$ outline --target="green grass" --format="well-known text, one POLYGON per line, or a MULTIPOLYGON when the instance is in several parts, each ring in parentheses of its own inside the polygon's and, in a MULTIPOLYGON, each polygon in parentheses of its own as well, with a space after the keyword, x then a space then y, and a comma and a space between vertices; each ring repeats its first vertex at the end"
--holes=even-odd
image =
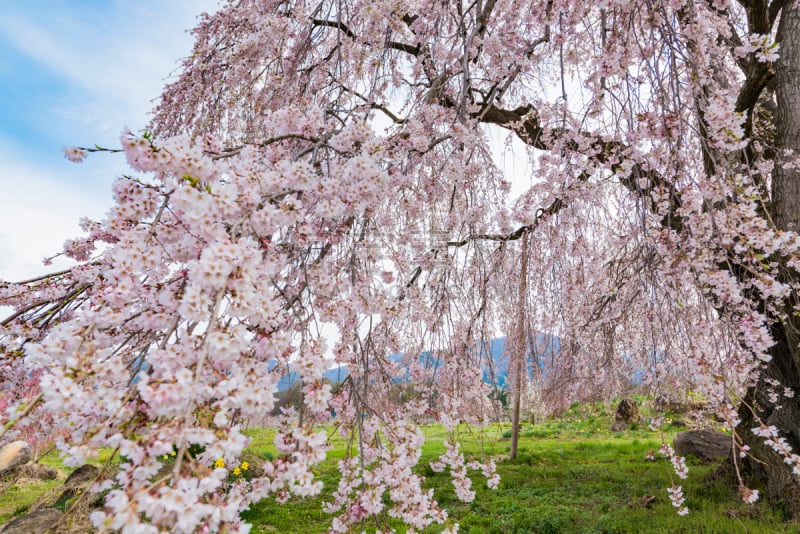
MULTIPOLYGON (((499 490, 488 490, 479 473, 471 477, 477 494, 473 503, 463 503, 456 498, 448 473, 434 473, 427 464, 443 452, 447 432, 435 425, 424 428, 427 439, 417 472, 427 477, 426 487, 434 488, 436 499, 460 525, 460 532, 497 534, 560 533, 761 533, 800 532, 800 525, 789 523, 780 511, 763 502, 752 505, 744 505, 728 481, 711 477, 717 466, 696 464, 689 458, 690 473, 688 481, 680 481, 674 475, 668 462, 656 453, 656 462, 644 460, 650 451, 659 451, 662 438, 642 423, 626 431, 613 433, 608 431, 610 420, 603 406, 574 406, 561 419, 522 427, 518 459, 508 461, 509 425, 494 425, 480 432, 466 428, 458 429, 463 449, 466 455, 483 453, 496 456, 502 481, 499 490), (690 513, 684 517, 678 516, 671 504, 666 489, 674 482, 683 486, 690 513), (648 508, 642 501, 650 495, 657 498, 648 508)), ((290 505, 280 505, 270 499, 260 502, 243 515, 254 526, 253 533, 305 533, 326 532, 332 518, 322 512, 322 505, 336 486, 338 478, 334 460, 328 460, 316 471, 326 485, 321 497, 291 501, 290 505)), ((252 431, 254 439, 251 449, 258 454, 274 454, 271 430, 252 431)), ((403 533, 405 529, 396 522, 384 520, 381 525, 365 524, 362 528, 369 533, 388 525, 403 533)), ((344 441, 337 440, 330 455, 338 459, 344 455, 344 441)), ((676 429, 666 428, 666 437, 670 442, 676 429)), ((424 531, 428 533, 441 532, 441 525, 424 531)))
POLYGON ((40 496, 56 488, 63 483, 63 480, 39 481, 21 481, 5 487, 3 491, 0 491, 0 525, 5 523, 15 516, 25 513, 31 505, 38 500, 40 496))
MULTIPOLYGON (((20 480, 11 484, 0 484, 0 527, 13 518, 23 514, 43 496, 61 487, 67 477, 75 469, 64 466, 56 452, 50 452, 38 460, 39 464, 55 468, 58 472, 58 479, 45 481, 37 480, 20 480)), ((111 454, 111 450, 100 450, 97 458, 93 459, 90 463, 100 467, 108 460, 111 454)))
MULTIPOLYGON (((443 447, 428 446, 420 465, 420 472, 428 478, 428 487, 434 488, 437 500, 461 526, 461 532, 478 533, 618 533, 657 532, 670 533, 799 532, 797 526, 785 524, 779 512, 762 503, 752 506, 745 505, 723 481, 709 481, 708 476, 714 466, 691 466, 689 479, 683 483, 690 512, 688 516, 678 517, 668 498, 666 488, 671 485, 669 465, 664 461, 649 462, 644 460, 647 451, 660 448, 660 440, 622 436, 571 440, 522 438, 518 459, 499 461, 498 470, 502 477, 501 487, 494 491, 486 489, 481 476, 472 476, 477 495, 473 503, 463 503, 456 498, 447 473, 436 474, 426 465, 443 447), (650 509, 639 504, 648 494, 658 498, 650 509)), ((245 515, 256 533, 277 532, 325 532, 331 521, 321 510, 322 498, 300 500, 290 506, 281 506, 269 500, 261 502, 245 515)), ((327 465, 319 471, 328 493, 337 479, 335 470, 327 465)), ((508 444, 500 442, 502 446, 491 445, 492 452, 507 452, 508 444)), ((425 532, 438 532, 442 527, 434 527, 425 532)), ((374 530, 374 526, 364 525, 367 531, 374 530)), ((475 449, 467 443, 464 450, 475 449)))
MULTIPOLYGON (((672 473, 671 466, 657 453, 655 462, 645 460, 649 451, 658 451, 662 438, 642 424, 622 432, 610 433, 608 409, 602 405, 576 405, 560 419, 522 427, 518 459, 508 460, 508 425, 493 425, 482 430, 461 427, 457 433, 466 456, 483 454, 495 456, 502 480, 499 490, 487 490, 483 477, 476 473, 471 477, 477 494, 473 503, 463 503, 457 499, 448 473, 434 473, 427 464, 443 452, 448 433, 438 425, 425 426, 426 442, 417 472, 427 477, 426 487, 434 489, 436 499, 460 525, 462 533, 503 533, 765 533, 800 532, 800 525, 789 523, 780 510, 762 502, 752 505, 743 504, 728 481, 710 476, 717 467, 712 465, 699 465, 689 460, 689 480, 679 482, 672 473), (684 487, 689 516, 679 517, 670 503, 666 489, 674 482, 684 487), (642 503, 649 495, 657 499, 648 507, 642 503)), ((322 511, 322 503, 329 499, 338 482, 337 461, 345 456, 347 442, 329 429, 332 447, 327 460, 315 471, 325 485, 322 495, 316 498, 294 499, 283 505, 267 498, 243 514, 255 533, 306 533, 327 532, 333 517, 322 511)), ((60 481, 10 488, 0 496, 0 523, 19 513, 60 481)), ((248 432, 252 440, 247 457, 271 458, 277 455, 273 444, 274 429, 255 429, 248 432)), ((405 533, 405 527, 385 517, 378 526, 373 522, 360 527, 368 533, 388 526, 405 533)), ((442 526, 432 526, 425 533, 439 533, 442 526)), ((668 427, 666 437, 670 442, 676 430, 668 427)), ((46 458, 52 466, 58 459, 46 458)))

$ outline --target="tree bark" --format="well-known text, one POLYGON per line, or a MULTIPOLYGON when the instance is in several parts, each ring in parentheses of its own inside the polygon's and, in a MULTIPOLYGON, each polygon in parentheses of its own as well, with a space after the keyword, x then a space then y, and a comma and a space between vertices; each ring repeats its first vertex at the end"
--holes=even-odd
POLYGON ((792 166, 784 167, 781 163, 800 155, 800 11, 795 4, 783 9, 778 30, 778 39, 780 43, 780 56, 776 64, 775 89, 777 102, 776 131, 776 141, 778 153, 772 186, 774 222, 779 229, 800 231, 800 171, 792 166), (795 157, 782 154, 786 150, 794 151, 795 157))
POLYGON ((753 434, 751 429, 763 424, 775 426, 796 454, 800 449, 800 403, 797 395, 790 399, 781 394, 775 403, 770 396, 770 390, 781 392, 785 386, 800 394, 800 375, 797 356, 797 339, 795 335, 787 336, 787 331, 796 327, 793 321, 784 321, 774 325, 771 332, 776 343, 770 351, 772 360, 766 364, 755 386, 750 389, 739 411, 741 421, 739 433, 744 443, 750 447, 750 452, 754 460, 743 462, 744 474, 749 485, 766 490, 767 497, 773 500, 784 500, 794 516, 800 514, 800 480, 791 474, 791 468, 784 462, 784 458, 764 443, 764 439, 753 434), (776 381, 782 386, 775 388, 770 385, 770 381, 776 381))
POLYGON ((518 443, 520 428, 520 417, 522 390, 526 382, 523 373, 527 373, 526 362, 530 347, 527 325, 527 275, 528 253, 528 234, 523 232, 522 241, 521 263, 518 296, 518 313, 514 344, 512 348, 513 366, 513 397, 512 432, 509 459, 515 459, 517 455, 518 443))
MULTIPOLYGON (((771 331, 775 344, 770 351, 772 358, 764 367, 756 384, 749 391, 739 411, 741 420, 740 434, 744 442, 749 445, 755 460, 743 463, 748 483, 763 487, 770 499, 783 499, 794 516, 800 514, 800 478, 792 474, 783 457, 764 444, 764 439, 754 435, 750 430, 760 424, 774 425, 796 454, 800 454, 800 337, 800 324, 793 308, 799 297, 794 292, 783 310, 781 317, 774 317, 771 331), (792 398, 783 395, 783 388, 791 388, 795 394, 792 398), (776 402, 770 395, 771 390, 780 394, 776 402), (780 387, 772 386, 776 381, 780 387)), ((772 191, 771 215, 778 230, 800 231, 800 170, 782 164, 794 158, 784 154, 787 149, 800 156, 800 11, 793 4, 783 7, 777 37, 780 47, 780 57, 776 64, 775 87, 777 110, 775 115, 777 159, 772 178, 772 191)), ((796 278, 797 274, 785 268, 782 273, 785 282, 796 278)))

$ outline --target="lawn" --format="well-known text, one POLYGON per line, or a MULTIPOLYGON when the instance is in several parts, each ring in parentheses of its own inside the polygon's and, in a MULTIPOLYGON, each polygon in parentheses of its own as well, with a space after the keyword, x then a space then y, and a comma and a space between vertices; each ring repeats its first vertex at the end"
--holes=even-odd
MULTIPOLYGON (((762 502, 751 505, 743 504, 726 480, 713 474, 718 470, 716 465, 701 465, 689 458, 689 480, 679 482, 668 463, 657 452, 661 445, 661 434, 648 430, 645 424, 617 433, 608 431, 610 421, 604 406, 574 406, 563 418, 523 427, 518 458, 512 461, 507 456, 510 442, 508 425, 493 425, 481 430, 465 427, 459 428, 458 435, 465 455, 490 455, 495 457, 502 480, 498 490, 489 490, 479 473, 471 478, 477 495, 473 503, 463 503, 456 498, 448 473, 435 473, 428 464, 443 452, 448 434, 438 424, 424 427, 427 439, 418 469, 427 479, 426 486, 435 490, 436 499, 460 525, 462 533, 719 533, 761 533, 800 532, 800 524, 788 522, 781 510, 762 502), (690 513, 684 517, 677 516, 665 490, 674 482, 682 483, 690 513), (655 451, 656 462, 646 459, 650 451, 655 451)), ((335 436, 331 429, 333 449, 316 473, 325 484, 322 495, 316 498, 296 499, 283 506, 270 499, 262 501, 244 514, 254 533, 314 533, 327 531, 333 517, 322 511, 322 504, 335 488, 338 480, 336 461, 344 456, 345 441, 335 436)), ((0 523, 23 511, 42 494, 53 489, 53 482, 33 484, 18 484, 7 488, 0 497, 0 523)), ((253 428, 249 433, 253 439, 247 453, 250 458, 272 458, 276 452, 273 444, 274 430, 253 428)), ((362 525, 363 531, 372 532, 389 527, 405 533, 404 527, 393 520, 384 517, 379 524, 372 522, 362 525)), ((677 430, 667 427, 664 437, 670 441, 677 430)), ((440 533, 442 526, 434 526, 424 532, 440 533)), ((52 465, 58 463, 52 457, 45 460, 52 465)))
MULTIPOLYGON (((800 525, 789 523, 780 510, 765 503, 744 504, 726 480, 714 475, 718 465, 701 465, 689 458, 689 480, 679 482, 668 462, 657 452, 662 442, 660 433, 648 431, 645 424, 623 432, 612 433, 608 430, 610 421, 602 407, 581 406, 572 408, 562 419, 523 427, 518 459, 508 460, 508 425, 494 425, 482 430, 462 428, 459 434, 465 454, 485 453, 496 457, 502 481, 499 490, 488 490, 479 474, 471 478, 478 495, 472 503, 463 503, 456 498, 448 473, 435 473, 427 464, 443 452, 447 435, 441 427, 432 425, 425 428, 427 439, 418 471, 427 477, 427 487, 434 488, 437 500, 466 533, 684 533, 759 533, 800 532, 800 525), (666 491, 674 482, 683 486, 690 513, 686 517, 677 516, 666 491), (656 451, 656 461, 646 460, 650 451, 656 451)), ((303 533, 326 532, 332 518, 322 511, 322 503, 334 488, 338 479, 334 460, 328 460, 317 472, 326 486, 321 497, 294 501, 288 507, 266 499, 244 514, 256 533, 303 533)), ((272 431, 253 430, 252 452, 268 456, 275 453, 271 443, 272 431)), ((392 521, 362 525, 367 532, 388 526, 404 532, 402 526, 392 521)), ((333 458, 343 455, 343 443, 334 441, 333 458)), ((668 427, 664 436, 670 441, 677 430, 668 427)), ((442 527, 436 525, 425 532, 440 532, 442 527)))

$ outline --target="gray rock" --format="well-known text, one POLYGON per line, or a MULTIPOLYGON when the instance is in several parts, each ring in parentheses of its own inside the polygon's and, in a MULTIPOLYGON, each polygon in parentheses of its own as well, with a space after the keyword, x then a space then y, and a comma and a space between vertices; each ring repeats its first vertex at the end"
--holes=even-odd
POLYGON ((32 512, 15 518, 7 524, 0 532, 3 534, 44 534, 51 531, 53 527, 63 516, 62 512, 54 508, 40 508, 32 512))
POLYGON ((660 394, 653 399, 653 409, 660 412, 664 412, 668 411, 674 413, 682 413, 686 408, 684 404, 679 401, 660 394))
POLYGON ((631 425, 630 423, 627 423, 619 421, 614 421, 610 426, 610 430, 613 432, 622 432, 627 430, 630 429, 631 425))
POLYGON ((32 454, 30 445, 24 441, 16 441, 7 444, 0 448, 0 471, 19 465, 25 464, 29 462, 32 454))
POLYGON ((653 399, 653 409, 660 412, 670 412, 674 414, 686 413, 692 411, 702 410, 706 409, 708 404, 706 401, 694 399, 690 399, 683 401, 667 397, 663 395, 659 395, 653 399))
POLYGON ((46 480, 53 480, 58 478, 58 471, 52 467, 36 464, 26 464, 24 465, 18 465, 2 471, 0 471, 0 481, 5 481, 23 479, 46 480))
POLYGON ((98 468, 90 464, 85 464, 77 469, 68 476, 64 483, 64 486, 69 487, 75 487, 84 486, 94 481, 97 476, 99 471, 98 468))
POLYGON ((722 432, 707 430, 690 430, 678 433, 674 439, 674 448, 677 454, 681 456, 692 455, 704 462, 709 462, 730 457, 732 444, 730 435, 722 432))
POLYGON ((633 399, 627 398, 623 398, 619 403, 614 416, 614 422, 623 424, 624 425, 629 425, 639 421, 639 413, 637 404, 633 399))

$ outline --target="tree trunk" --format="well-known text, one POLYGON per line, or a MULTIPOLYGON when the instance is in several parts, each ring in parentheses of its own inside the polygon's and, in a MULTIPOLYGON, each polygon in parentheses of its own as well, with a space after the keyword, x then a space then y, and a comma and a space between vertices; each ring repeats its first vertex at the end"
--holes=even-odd
POLYGON ((764 439, 753 434, 751 430, 761 424, 774 425, 796 454, 800 449, 800 375, 797 357, 797 343, 796 336, 787 337, 786 332, 797 325, 777 323, 771 331, 776 343, 771 350, 772 360, 766 364, 755 386, 750 389, 739 411, 742 422, 739 432, 744 442, 750 446, 752 456, 757 460, 744 462, 744 472, 749 484, 765 489, 768 497, 772 499, 784 499, 795 514, 800 513, 800 480, 791 474, 791 467, 784 462, 784 457, 764 444, 764 439), (797 393, 792 399, 782 394, 785 386, 797 393), (777 403, 770 398, 770 392, 778 393, 777 403), (771 380, 781 385, 776 387, 770 385, 771 380))
POLYGON ((518 290, 517 321, 512 349, 513 395, 512 431, 509 458, 515 459, 517 454, 520 425, 520 418, 522 390, 526 382, 524 375, 527 371, 526 361, 530 346, 527 325, 527 275, 528 253, 528 234, 522 234, 522 247, 519 286, 518 290))
POLYGON ((520 421, 521 395, 521 378, 522 366, 517 366, 517 378, 515 378, 513 404, 512 411, 512 429, 511 442, 509 454, 509 458, 512 460, 517 458, 520 421))
MULTIPOLYGON (((775 426, 796 454, 800 454, 800 354, 798 328, 800 324, 792 308, 799 295, 793 294, 783 311, 783 317, 775 317, 771 331, 775 344, 769 352, 773 359, 765 365, 755 386, 750 389, 739 411, 741 420, 740 434, 744 442, 748 444, 757 461, 745 462, 744 467, 748 483, 765 488, 768 498, 784 500, 793 515, 800 514, 800 478, 793 475, 783 456, 764 444, 764 438, 757 437, 750 430, 762 423, 775 426), (784 388, 790 388, 794 393, 793 398, 783 395, 784 388), (778 393, 777 403, 770 396, 771 391, 778 393), (774 380, 781 385, 775 387, 770 385, 774 380)), ((800 231, 800 171, 792 167, 783 168, 784 150, 791 150, 800 156, 800 11, 789 4, 782 11, 778 35, 780 46, 780 58, 776 64, 775 89, 777 101, 777 112, 775 117, 777 158, 772 180, 772 217, 777 227, 782 230, 800 231)), ((783 273, 784 280, 796 278, 796 274, 785 269, 783 273)))
POLYGON ((800 171, 793 167, 785 168, 780 163, 786 158, 780 153, 784 150, 794 150, 795 157, 800 156, 800 11, 797 6, 787 6, 782 11, 778 34, 780 45, 780 57, 776 63, 775 89, 777 104, 777 115, 775 119, 778 156, 773 176, 772 192, 773 198, 773 219, 779 229, 800 231, 800 171))

